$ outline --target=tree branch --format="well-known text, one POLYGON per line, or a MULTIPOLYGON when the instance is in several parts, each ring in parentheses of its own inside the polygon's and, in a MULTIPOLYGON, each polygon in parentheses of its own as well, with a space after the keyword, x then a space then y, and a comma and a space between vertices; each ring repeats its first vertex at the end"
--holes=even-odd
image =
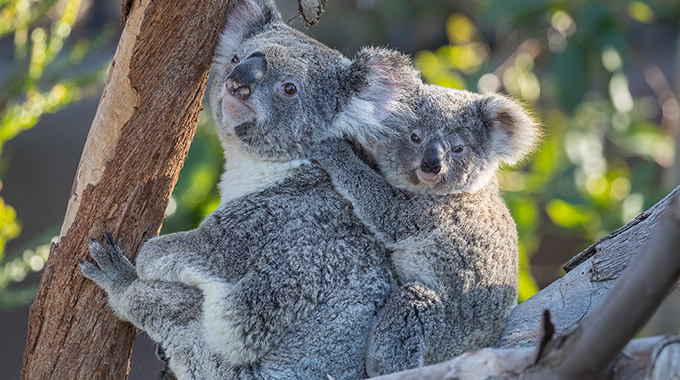
MULTIPOLYGON (((468 380, 491 379, 510 379, 523 378, 526 370, 534 365, 535 349, 531 347, 508 349, 487 348, 466 353, 448 361, 430 366, 372 378, 376 380, 438 380, 447 379, 468 380)), ((667 379, 671 377, 663 377, 677 372, 680 366, 677 360, 671 360, 673 354, 680 350, 680 341, 662 336, 632 340, 617 357, 613 364, 609 368, 608 378, 615 380, 621 380, 642 379, 652 366, 656 369, 656 376, 653 380, 667 379)), ((550 375, 542 379, 553 379, 550 375)))
POLYGON ((566 265, 570 268, 566 275, 551 284, 529 299, 515 307, 506 325, 506 332, 496 347, 508 348, 529 347, 534 345, 537 339, 543 311, 549 308, 557 335, 578 323, 605 299, 614 285, 615 281, 634 258, 639 255, 653 231, 659 227, 660 216, 672 198, 680 193, 680 185, 656 204, 642 213, 631 222, 611 233, 576 256, 566 265))
POLYGON ((680 198, 675 196, 661 216, 661 220, 657 229, 647 244, 643 254, 636 257, 617 282, 610 294, 596 310, 585 318, 582 324, 556 341, 551 350, 532 372, 537 379, 549 376, 556 379, 597 378, 652 314, 680 276, 680 259, 677 248, 680 244, 680 198))

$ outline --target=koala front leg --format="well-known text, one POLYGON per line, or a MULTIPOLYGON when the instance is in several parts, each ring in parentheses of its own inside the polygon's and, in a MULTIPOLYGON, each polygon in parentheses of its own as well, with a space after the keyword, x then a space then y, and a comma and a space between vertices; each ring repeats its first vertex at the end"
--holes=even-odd
POLYGON ((139 277, 144 280, 156 280, 172 282, 180 282, 194 286, 201 282, 208 281, 217 276, 217 266, 211 264, 209 260, 213 246, 210 236, 202 226, 194 230, 174 233, 153 238, 147 241, 141 248, 136 263, 139 277))
POLYGON ((371 377, 405 370, 422 366, 428 350, 435 344, 444 324, 445 310, 440 298, 434 291, 419 283, 410 283, 395 289, 379 314, 378 321, 369 338, 366 356, 366 372, 371 377))
MULTIPOLYGON (((123 254, 120 248, 116 246, 110 234, 106 233, 107 249, 95 240, 91 240, 89 247, 91 256, 99 266, 92 263, 79 260, 80 267, 84 276, 93 281, 108 294, 108 303, 118 318, 129 322, 148 333, 151 338, 167 347, 175 344, 172 337, 178 337, 181 331, 185 331, 193 323, 198 328, 200 320, 198 315, 201 309, 202 297, 199 290, 182 284, 154 281, 145 281, 138 278, 135 268, 123 254)), ((189 344, 188 340, 180 343, 178 339, 178 344, 189 344)))
POLYGON ((403 219, 418 216, 417 203, 404 198, 413 196, 393 187, 377 172, 360 159, 353 151, 349 143, 343 140, 327 140, 318 147, 313 154, 312 159, 322 167, 329 174, 335 188, 343 197, 351 202, 359 218, 368 226, 378 233, 385 243, 394 243, 404 237, 395 230, 395 225, 410 225, 414 222, 403 219), (408 213, 401 212, 408 209, 408 213))

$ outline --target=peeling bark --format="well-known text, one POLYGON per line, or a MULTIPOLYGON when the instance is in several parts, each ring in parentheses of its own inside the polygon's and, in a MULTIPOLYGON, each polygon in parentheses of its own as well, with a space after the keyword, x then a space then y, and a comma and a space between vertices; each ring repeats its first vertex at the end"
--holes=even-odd
POLYGON ((614 285, 615 281, 634 258, 641 252, 651 233, 658 228, 660 215, 674 196, 680 194, 680 185, 656 204, 642 213, 631 222, 608 235, 573 258, 565 267, 568 271, 566 275, 551 284, 529 299, 515 307, 506 325, 506 332, 497 346, 507 348, 533 346, 537 338, 543 310, 549 309, 555 329, 558 334, 578 323, 604 300, 614 285))
POLYGON ((307 28, 314 26, 320 19, 325 9, 326 4, 327 0, 298 0, 298 8, 301 15, 305 24, 307 28))
POLYGON ((217 0, 158 1, 137 0, 124 2, 129 8, 129 14, 123 13, 125 27, 79 165, 58 243, 53 245, 41 281, 37 297, 30 310, 27 342, 22 373, 25 379, 121 379, 127 377, 129 358, 135 334, 133 326, 116 320, 107 305, 105 294, 80 274, 75 260, 87 258, 87 244, 90 238, 101 238, 102 231, 112 231, 133 259, 143 242, 158 234, 167 204, 195 130, 214 49, 227 7, 227 1, 217 0))
POLYGON ((531 370, 531 378, 541 379, 547 376, 557 379, 580 379, 599 378, 615 357, 653 313, 680 276, 680 261, 677 248, 680 244, 680 197, 676 196, 670 200, 658 219, 658 225, 645 245, 642 253, 632 259, 629 265, 604 301, 577 326, 551 342, 548 352, 535 368, 531 370))
POLYGON ((631 258, 636 256, 642 249, 657 222, 661 213, 669 203, 672 197, 680 192, 680 187, 677 187, 653 206, 639 215, 631 222, 609 234, 574 257, 564 267, 565 271, 569 272, 586 260, 593 257, 591 277, 591 281, 605 281, 617 278, 631 258))
MULTIPOLYGON (((527 348, 508 349, 488 348, 469 352, 448 361, 430 366, 372 378, 378 380, 454 380, 507 379, 522 378, 528 369, 534 365, 535 349, 527 346, 527 348)), ((631 341, 617 357, 613 364, 609 367, 605 377, 614 380, 634 380, 643 378, 650 368, 655 368, 654 377, 647 376, 646 380, 654 380, 669 379, 673 377, 662 377, 668 374, 677 373, 680 364, 677 360, 677 356, 673 357, 680 349, 680 342, 676 340, 669 341, 667 337, 657 337, 637 339, 631 341), (654 355, 658 350, 659 354, 654 355)), ((542 379, 553 379, 549 375, 542 379)))

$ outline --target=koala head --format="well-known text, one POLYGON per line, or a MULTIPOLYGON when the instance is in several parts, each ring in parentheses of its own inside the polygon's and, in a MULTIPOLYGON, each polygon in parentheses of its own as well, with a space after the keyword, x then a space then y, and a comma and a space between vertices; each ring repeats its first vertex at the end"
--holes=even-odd
POLYGON ((419 76, 410 63, 402 54, 384 49, 364 49, 352 60, 293 29, 286 25, 272 2, 265 0, 231 0, 225 28, 218 46, 212 70, 213 82, 210 94, 212 110, 221 138, 236 137, 245 151, 264 160, 285 161, 307 157, 315 144, 328 138, 350 136, 366 141, 386 130, 381 122, 392 114, 409 114, 403 83, 420 83, 419 76))
POLYGON ((392 128, 398 132, 367 146, 385 178, 394 186, 417 192, 440 195, 477 191, 488 183, 495 174, 500 162, 513 165, 530 152, 539 135, 539 130, 536 124, 519 103, 500 94, 484 95, 426 84, 422 89, 415 111, 416 118, 406 123, 393 124, 392 128))

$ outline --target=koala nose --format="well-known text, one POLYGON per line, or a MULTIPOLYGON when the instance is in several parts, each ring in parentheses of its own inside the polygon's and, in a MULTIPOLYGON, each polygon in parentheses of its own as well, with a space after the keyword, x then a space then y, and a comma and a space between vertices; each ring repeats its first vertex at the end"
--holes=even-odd
POLYGON ((262 80, 266 67, 266 61, 264 57, 259 55, 250 57, 236 66, 229 75, 226 82, 227 91, 232 95, 242 100, 248 99, 257 85, 262 80))
POLYGON ((441 170, 441 166, 443 161, 445 157, 445 151, 444 146, 441 142, 437 140, 432 140, 426 147, 425 153, 422 161, 420 167, 423 172, 428 173, 439 174, 441 170))

